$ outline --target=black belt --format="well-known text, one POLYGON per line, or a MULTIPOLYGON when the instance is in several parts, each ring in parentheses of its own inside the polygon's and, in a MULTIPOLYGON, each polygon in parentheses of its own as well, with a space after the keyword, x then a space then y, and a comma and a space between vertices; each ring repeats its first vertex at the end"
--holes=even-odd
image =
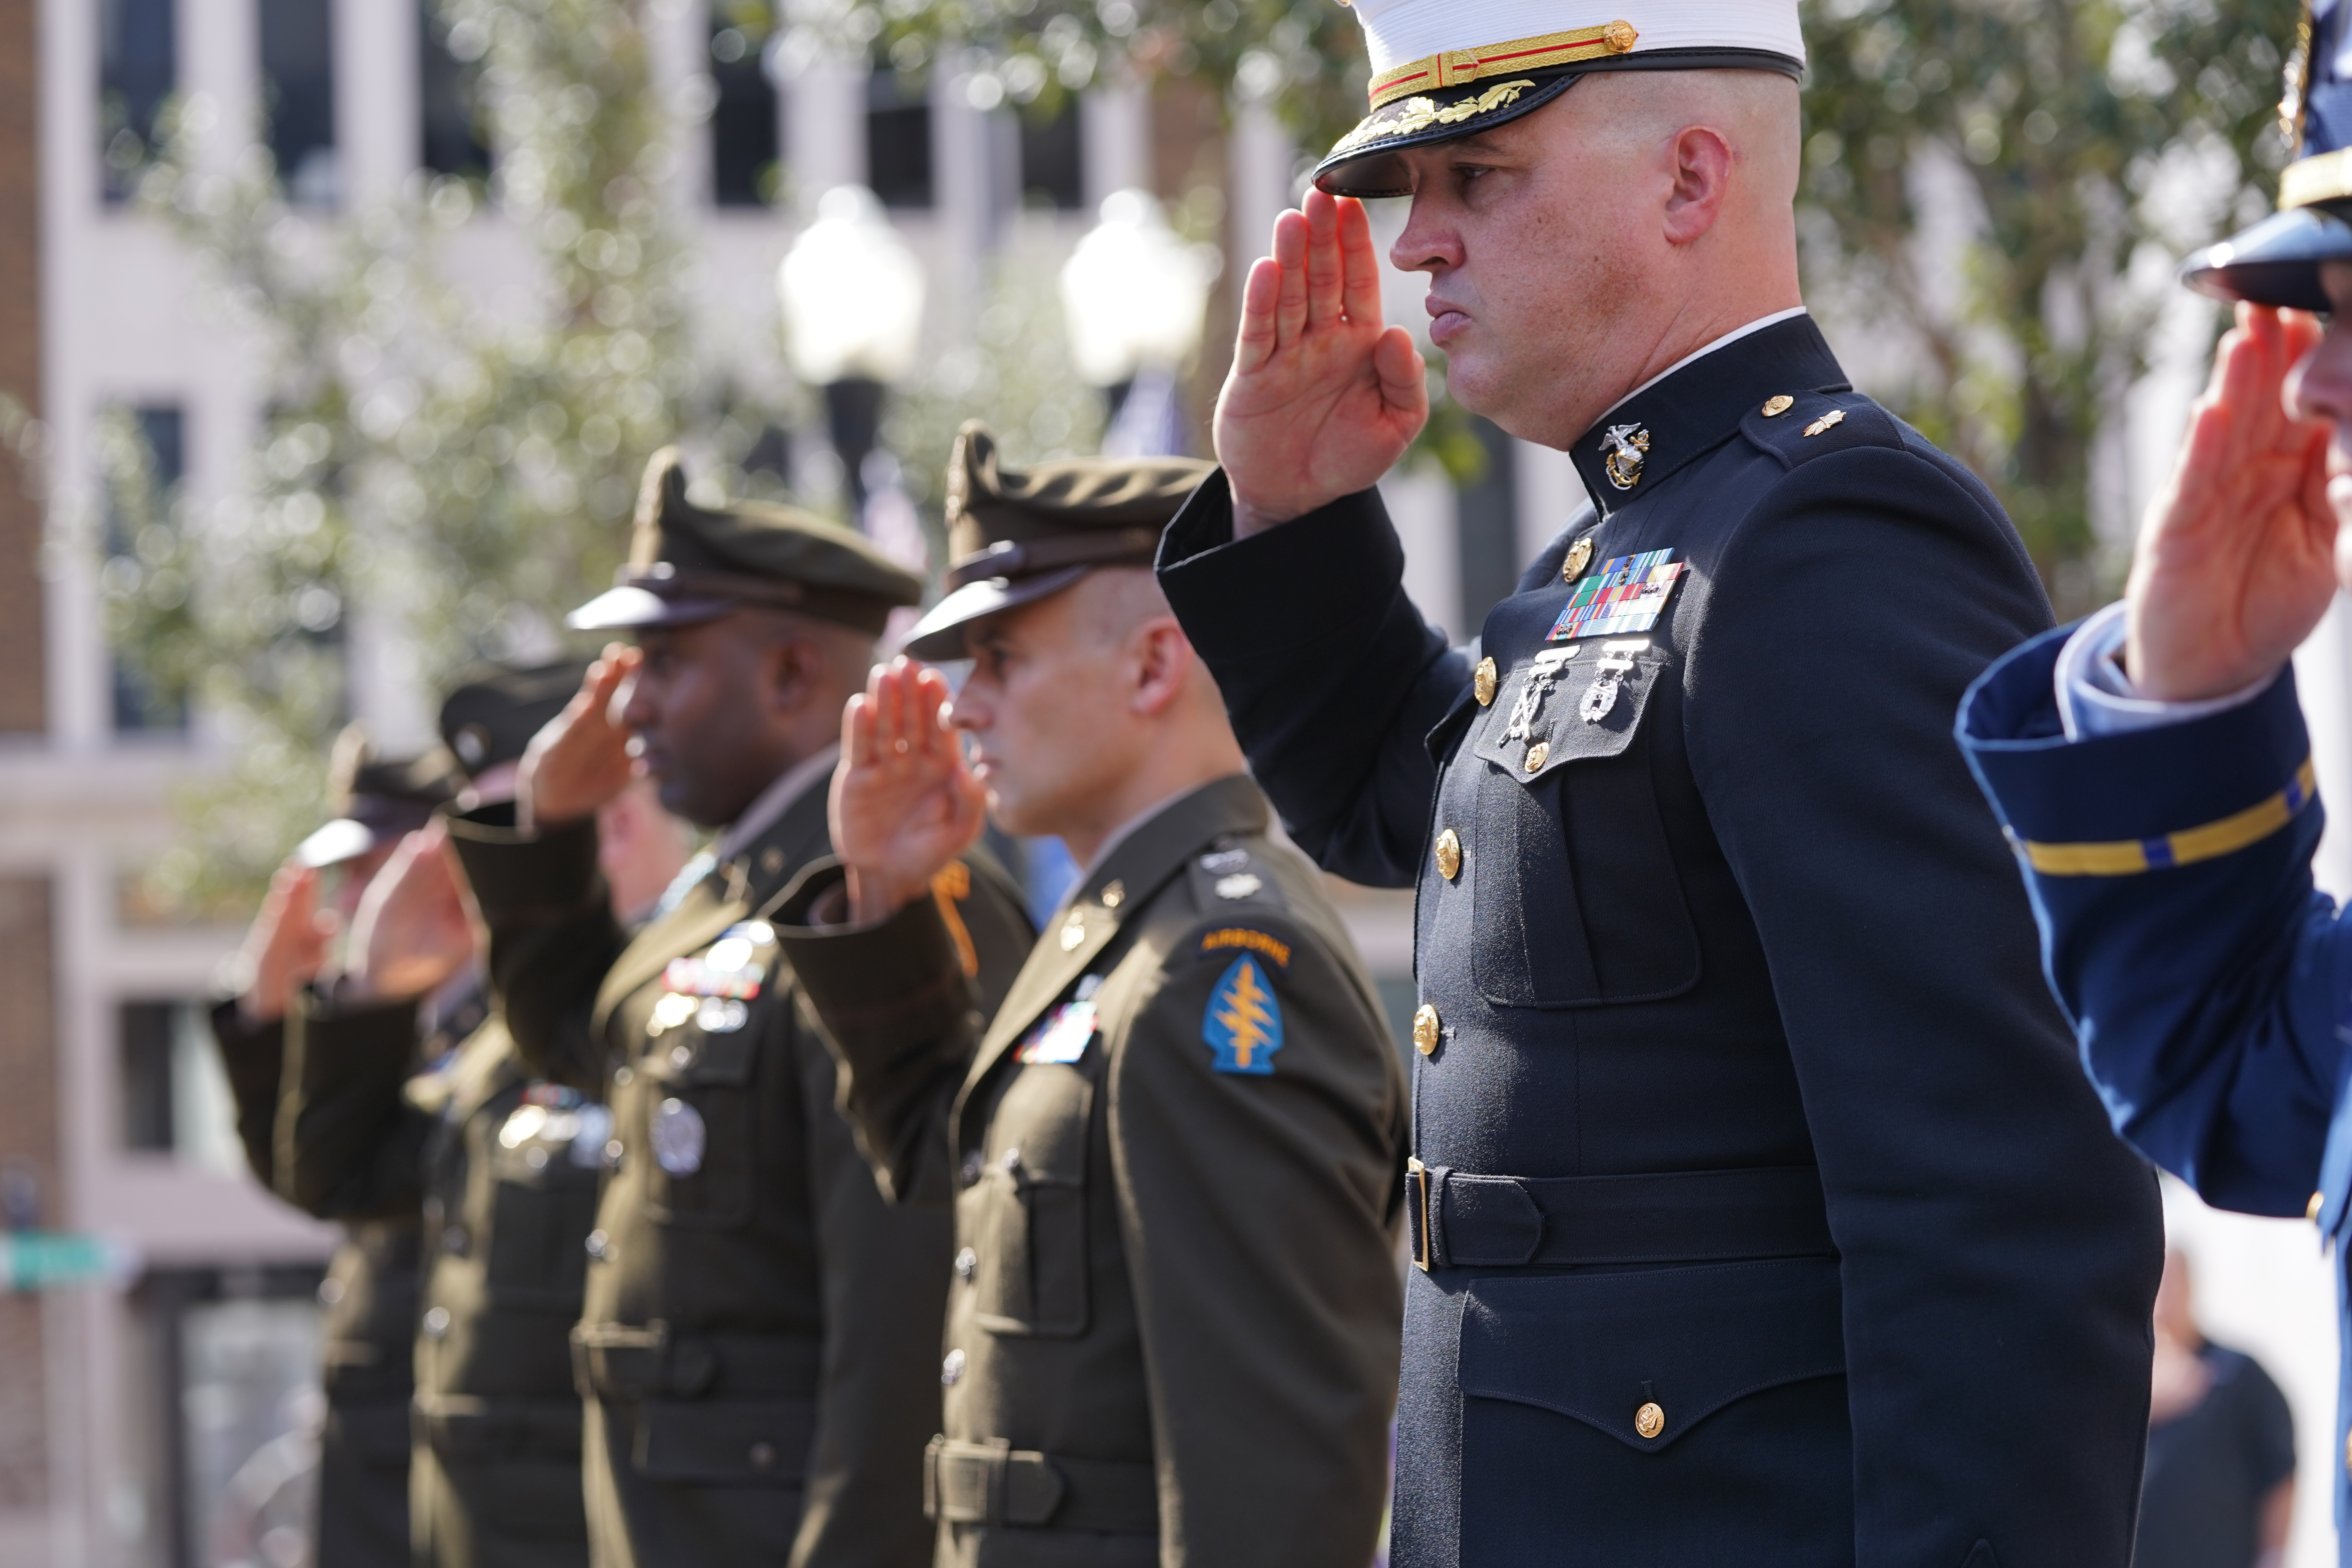
POLYGON ((1695 1262, 1834 1253, 1818 1168, 1802 1166, 1571 1178, 1530 1178, 1472 1173, 1408 1162, 1407 1203, 1413 1260, 1419 1268, 1550 1266, 1695 1262))
POLYGON ((575 1325, 571 1337, 575 1384, 583 1397, 630 1400, 697 1397, 715 1392, 729 1395, 806 1395, 815 1391, 822 1346, 811 1340, 739 1334, 678 1334, 658 1319, 643 1326, 606 1323, 575 1325))
POLYGON ((1105 1532, 1157 1534, 1157 1480, 1154 1467, 1147 1463, 1078 1459, 1012 1449, 1005 1440, 975 1443, 936 1436, 926 1448, 925 1511, 928 1518, 957 1523, 1031 1526, 1105 1532))
POLYGON ((482 1458, 525 1455, 578 1458, 582 1449, 582 1407, 575 1400, 500 1399, 419 1393, 412 1411, 412 1428, 416 1441, 446 1458, 482 1458))

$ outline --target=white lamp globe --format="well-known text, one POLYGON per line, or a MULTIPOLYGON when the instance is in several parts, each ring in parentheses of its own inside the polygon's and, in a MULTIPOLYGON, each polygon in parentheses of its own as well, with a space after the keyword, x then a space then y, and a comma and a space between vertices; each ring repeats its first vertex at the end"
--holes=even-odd
POLYGON ((1112 193, 1101 203, 1098 224, 1083 237, 1061 273, 1060 285, 1074 369, 1083 381, 1105 388, 1129 381, 1146 365, 1174 371, 1192 356, 1202 340, 1208 293, 1221 264, 1213 247, 1187 245, 1170 228, 1159 203, 1145 191, 1128 189, 1112 193))
POLYGON ((825 192, 818 201, 816 220, 796 238, 779 267, 778 286, 786 330, 788 358, 796 375, 807 384, 825 385, 854 378, 889 384, 904 380, 917 361, 926 281, 919 261, 888 222, 879 200, 867 187, 842 184, 825 192))

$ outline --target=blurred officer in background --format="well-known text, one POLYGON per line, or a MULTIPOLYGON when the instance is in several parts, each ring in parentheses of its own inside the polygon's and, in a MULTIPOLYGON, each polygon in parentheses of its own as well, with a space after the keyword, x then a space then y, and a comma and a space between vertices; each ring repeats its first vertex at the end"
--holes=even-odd
POLYGON ((2207 1340, 2195 1315, 2191 1268, 2185 1252, 2168 1250, 2154 1311, 2155 1355, 2148 1453, 2134 1568, 2281 1568, 2294 1513, 2295 1449, 2293 1414, 2276 1384, 2252 1357, 2207 1340))
MULTIPOLYGON (((287 1082, 287 1015, 298 993, 325 968, 367 887, 405 834, 420 827, 455 794, 457 780, 446 752, 403 759, 378 758, 356 725, 338 739, 329 781, 334 817, 303 841, 278 873, 243 947, 250 977, 240 995, 215 1007, 212 1021, 236 1103, 239 1134, 257 1178, 293 1202, 277 1141, 282 1085, 287 1082)), ((413 1205, 404 1211, 352 1217, 320 1288, 327 1413, 321 1437, 318 1568, 404 1568, 409 1562, 408 1467, 413 1349, 418 1306, 418 1218, 413 1205)), ((438 1028, 404 1037, 397 1076, 443 1051, 481 1023, 483 1012, 478 996, 453 996, 438 1028)))
POLYGON ((815 872, 780 907, 778 936, 845 1059, 846 1101, 886 1185, 909 1211, 954 1209, 958 1245, 944 1357, 945 1426, 928 1460, 940 1566, 1364 1568, 1384 1510, 1400 1308, 1397 1233, 1406 1101, 1396 1047, 1360 962, 1310 866, 1269 838, 1269 806, 1246 775, 1214 685, 1184 639, 1147 568, 1160 530, 1207 467, 1185 460, 1062 461, 1021 473, 1000 468, 985 431, 967 426, 948 479, 955 587, 909 637, 917 658, 975 661, 950 711, 946 679, 905 660, 877 673, 846 714, 832 816, 842 865, 815 872), (984 808, 1007 833, 1060 836, 1086 869, 992 1017, 964 975, 958 933, 929 890, 981 832, 984 808), (815 908, 852 929, 808 929, 815 908))
MULTIPOLYGON (((856 534, 784 507, 693 503, 676 452, 650 463, 622 584, 573 615, 575 627, 634 631, 637 647, 612 647, 525 758, 515 806, 486 806, 451 820, 450 833, 491 936, 490 969, 508 1026, 531 1071, 605 1099, 613 1119, 573 1363, 584 1395, 589 1539, 599 1568, 698 1563, 916 1564, 929 1555, 921 1497, 923 1444, 937 1426, 935 1362, 950 1250, 943 1215, 885 1205, 837 1111, 833 1059, 798 1018, 794 974, 756 911, 827 847, 825 801, 844 700, 861 687, 888 612, 919 600, 921 584, 856 534), (643 772, 673 814, 719 833, 706 870, 633 940, 614 916, 597 867, 597 811, 643 772)), ((973 967, 983 995, 999 996, 1029 938, 972 921, 973 967)))
POLYGON ((1594 6, 1363 0, 1372 112, 1334 147, 1252 273, 1215 436, 1223 466, 1170 527, 1160 578, 1294 838, 1332 871, 1369 884, 1417 885, 1413 1246, 1400 1411, 1396 1559, 1405 1568, 1542 1563, 2122 1568, 2129 1557, 2148 1398, 2147 1318, 2162 1244, 2154 1181, 2108 1134, 2032 960, 2031 918, 1948 736, 1952 706, 1983 662, 2051 618, 2033 565, 1991 494, 1958 464, 1856 392, 1801 301, 1795 228, 1804 47, 1795 0, 1594 6), (1382 325, 1379 257, 1360 196, 1411 196, 1391 260, 1431 278, 1426 305, 1453 395, 1515 436, 1568 451, 1590 500, 1486 619, 1475 647, 1451 650, 1402 588, 1402 552, 1374 487, 1425 422, 1424 368, 1404 328, 1382 325))
MULTIPOLYGON (((2173 475, 2145 517, 2125 601, 2019 647, 1986 671, 1959 709, 1959 737, 2015 847, 2038 913, 2050 980, 2076 1025, 2084 1061, 2122 1136, 2217 1208, 2315 1220, 2342 1271, 2352 1215, 2352 926, 2313 880, 2324 816, 2291 659, 2352 575, 2352 5, 2313 5, 2289 68, 2286 103, 2301 148, 2280 178, 2281 212, 2188 260, 2183 278, 2203 292, 2240 302, 2203 396, 2192 410, 2173 475)), ((2352 1380, 2352 1294, 2338 1272, 2344 1367, 2352 1380)), ((2346 1383, 2334 1447, 2350 1468, 2351 1380, 2346 1383)), ((2352 1486, 2337 1469, 2336 1518, 2352 1510, 2352 1486)))
MULTIPOLYGON (((362 898, 342 975, 299 993, 291 1014, 278 1132, 280 1189, 320 1215, 424 1215, 422 1315, 417 1328, 411 1521, 418 1563, 436 1568, 554 1568, 588 1562, 581 1489, 580 1404, 572 1381, 568 1335, 580 1312, 584 1255, 609 1119, 592 1089, 532 1078, 495 1015, 454 1051, 409 1077, 421 1016, 451 986, 476 982, 475 937, 439 828, 409 834, 362 898)), ((532 734, 568 703, 585 672, 579 662, 488 672, 453 691, 441 710, 442 739, 471 775, 467 802, 510 799, 517 763, 532 734)), ((687 836, 640 782, 599 809, 599 851, 617 916, 641 920, 688 857, 687 836)))

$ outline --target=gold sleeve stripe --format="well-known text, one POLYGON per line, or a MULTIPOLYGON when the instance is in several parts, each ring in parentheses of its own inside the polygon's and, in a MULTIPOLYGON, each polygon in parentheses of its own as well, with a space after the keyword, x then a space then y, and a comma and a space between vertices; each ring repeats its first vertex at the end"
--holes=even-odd
POLYGON ((2215 821, 2156 838, 2057 844, 2016 839, 2018 848, 2032 868, 2044 876, 2124 876, 2181 866, 2222 857, 2247 847, 2286 826, 2316 796, 2315 766, 2307 756, 2285 788, 2248 808, 2215 821))
POLYGON ((1448 51, 1395 67, 1374 77, 1370 83, 1370 107, 1374 110, 1407 94, 1464 85, 1486 76, 1544 68, 1631 51, 1639 37, 1631 24, 1619 20, 1593 27, 1548 34, 1472 49, 1448 51))

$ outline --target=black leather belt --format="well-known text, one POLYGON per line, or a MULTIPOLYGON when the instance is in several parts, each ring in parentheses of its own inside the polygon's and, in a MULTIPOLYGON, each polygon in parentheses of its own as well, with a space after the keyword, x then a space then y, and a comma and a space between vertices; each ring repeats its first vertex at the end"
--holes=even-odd
POLYGON ((1835 1253, 1817 1167, 1802 1166, 1567 1178, 1531 1178, 1473 1173, 1408 1162, 1407 1203, 1413 1260, 1419 1268, 1553 1266, 1696 1262, 1835 1253))
POLYGON ((1106 1532, 1157 1534, 1157 1483, 1154 1467, 1146 1463, 1077 1459, 1012 1449, 1006 1441, 970 1442, 935 1436, 926 1449, 925 1510, 928 1518, 959 1523, 1029 1526, 1106 1532))
POLYGON ((679 1334, 666 1321, 657 1320, 645 1325, 583 1322, 571 1331, 575 1384, 583 1397, 630 1400, 697 1397, 712 1394, 740 1396, 804 1395, 814 1392, 822 1352, 819 1343, 807 1340, 740 1334, 679 1334))

